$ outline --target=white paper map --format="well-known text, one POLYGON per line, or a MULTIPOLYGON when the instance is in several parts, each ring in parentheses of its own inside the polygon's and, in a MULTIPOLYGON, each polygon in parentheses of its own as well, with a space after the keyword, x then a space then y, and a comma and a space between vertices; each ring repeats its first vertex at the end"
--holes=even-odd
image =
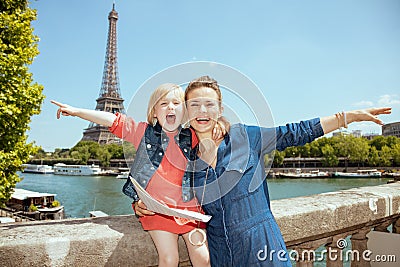
POLYGON ((156 213, 183 218, 197 221, 208 222, 212 216, 203 214, 202 213, 186 210, 171 208, 155 199, 146 191, 144 189, 136 180, 131 177, 130 178, 136 190, 139 197, 146 206, 148 210, 152 211, 156 213))

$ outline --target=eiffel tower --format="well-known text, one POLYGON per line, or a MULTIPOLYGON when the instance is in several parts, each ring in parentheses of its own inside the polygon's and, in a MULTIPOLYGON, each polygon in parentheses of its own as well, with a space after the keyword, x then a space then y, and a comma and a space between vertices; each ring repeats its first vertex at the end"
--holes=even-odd
MULTIPOLYGON (((118 18, 118 14, 115 10, 115 3, 113 6, 112 11, 108 14, 109 26, 106 54, 102 81, 100 93, 97 100, 96 110, 117 113, 115 112, 126 113, 123 104, 124 99, 122 99, 119 86, 119 82, 117 60, 117 37, 116 26, 118 18)), ((121 143, 121 140, 109 132, 107 127, 99 125, 94 123, 90 123, 89 127, 84 130, 82 141, 86 141, 91 140, 102 144, 117 143, 121 143)))

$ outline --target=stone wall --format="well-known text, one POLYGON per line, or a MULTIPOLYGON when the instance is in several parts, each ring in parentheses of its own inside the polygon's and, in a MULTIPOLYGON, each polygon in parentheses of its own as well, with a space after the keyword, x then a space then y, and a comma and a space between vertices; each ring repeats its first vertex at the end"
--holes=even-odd
MULTIPOLYGON (((137 218, 130 215, 79 219, 71 219, 56 221, 46 221, 15 223, 0 225, 0 261, 2 266, 150 266, 157 266, 157 254, 149 234, 143 231, 137 218)), ((400 216, 400 182, 391 184, 354 189, 302 197, 272 201, 272 210, 281 228, 285 241, 290 246, 297 245, 304 242, 362 227, 393 217, 400 216)), ((186 266, 190 265, 184 242, 179 239, 181 266, 186 266)))

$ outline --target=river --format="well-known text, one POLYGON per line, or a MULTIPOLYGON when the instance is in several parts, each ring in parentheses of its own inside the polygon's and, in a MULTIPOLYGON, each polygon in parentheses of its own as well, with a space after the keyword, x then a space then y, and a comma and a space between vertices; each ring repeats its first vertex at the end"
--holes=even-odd
MULTIPOLYGON (((112 176, 65 176, 50 174, 45 175, 41 174, 19 173, 23 180, 15 187, 38 192, 56 194, 55 198, 64 206, 66 218, 80 218, 89 217, 89 211, 96 210, 100 210, 110 215, 134 214, 131 207, 131 200, 120 191, 125 181, 124 179, 117 179, 112 176)), ((378 185, 387 183, 388 179, 384 178, 358 179, 340 179, 328 178, 326 179, 268 179, 269 191, 271 200, 278 199, 309 195, 357 187, 378 185)))

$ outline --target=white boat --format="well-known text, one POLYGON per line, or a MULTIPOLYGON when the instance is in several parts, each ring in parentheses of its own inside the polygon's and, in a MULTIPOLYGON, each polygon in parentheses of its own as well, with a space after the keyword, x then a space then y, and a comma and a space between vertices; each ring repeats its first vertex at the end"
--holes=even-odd
POLYGON ((54 174, 60 175, 77 176, 93 176, 100 175, 103 173, 102 172, 101 168, 97 165, 67 165, 63 163, 58 163, 54 165, 54 174))
POLYGON ((382 175, 382 173, 376 169, 369 169, 367 170, 359 170, 356 172, 335 172, 333 176, 336 177, 355 178, 363 178, 376 177, 380 178, 382 175))
POLYGON ((22 165, 24 168, 22 172, 26 173, 30 173, 47 174, 54 173, 52 166, 46 165, 27 164, 26 164, 22 164, 22 165))
POLYGON ((90 211, 89 213, 91 218, 92 217, 105 217, 110 216, 102 211, 97 210, 95 211, 90 211))
POLYGON ((302 170, 298 168, 298 169, 295 170, 295 172, 282 173, 279 174, 280 177, 289 178, 320 178, 329 177, 329 174, 330 173, 317 170, 315 170, 308 172, 302 172, 302 170))
POLYGON ((122 172, 115 177, 118 179, 127 179, 129 174, 129 171, 125 171, 123 172, 122 172))

